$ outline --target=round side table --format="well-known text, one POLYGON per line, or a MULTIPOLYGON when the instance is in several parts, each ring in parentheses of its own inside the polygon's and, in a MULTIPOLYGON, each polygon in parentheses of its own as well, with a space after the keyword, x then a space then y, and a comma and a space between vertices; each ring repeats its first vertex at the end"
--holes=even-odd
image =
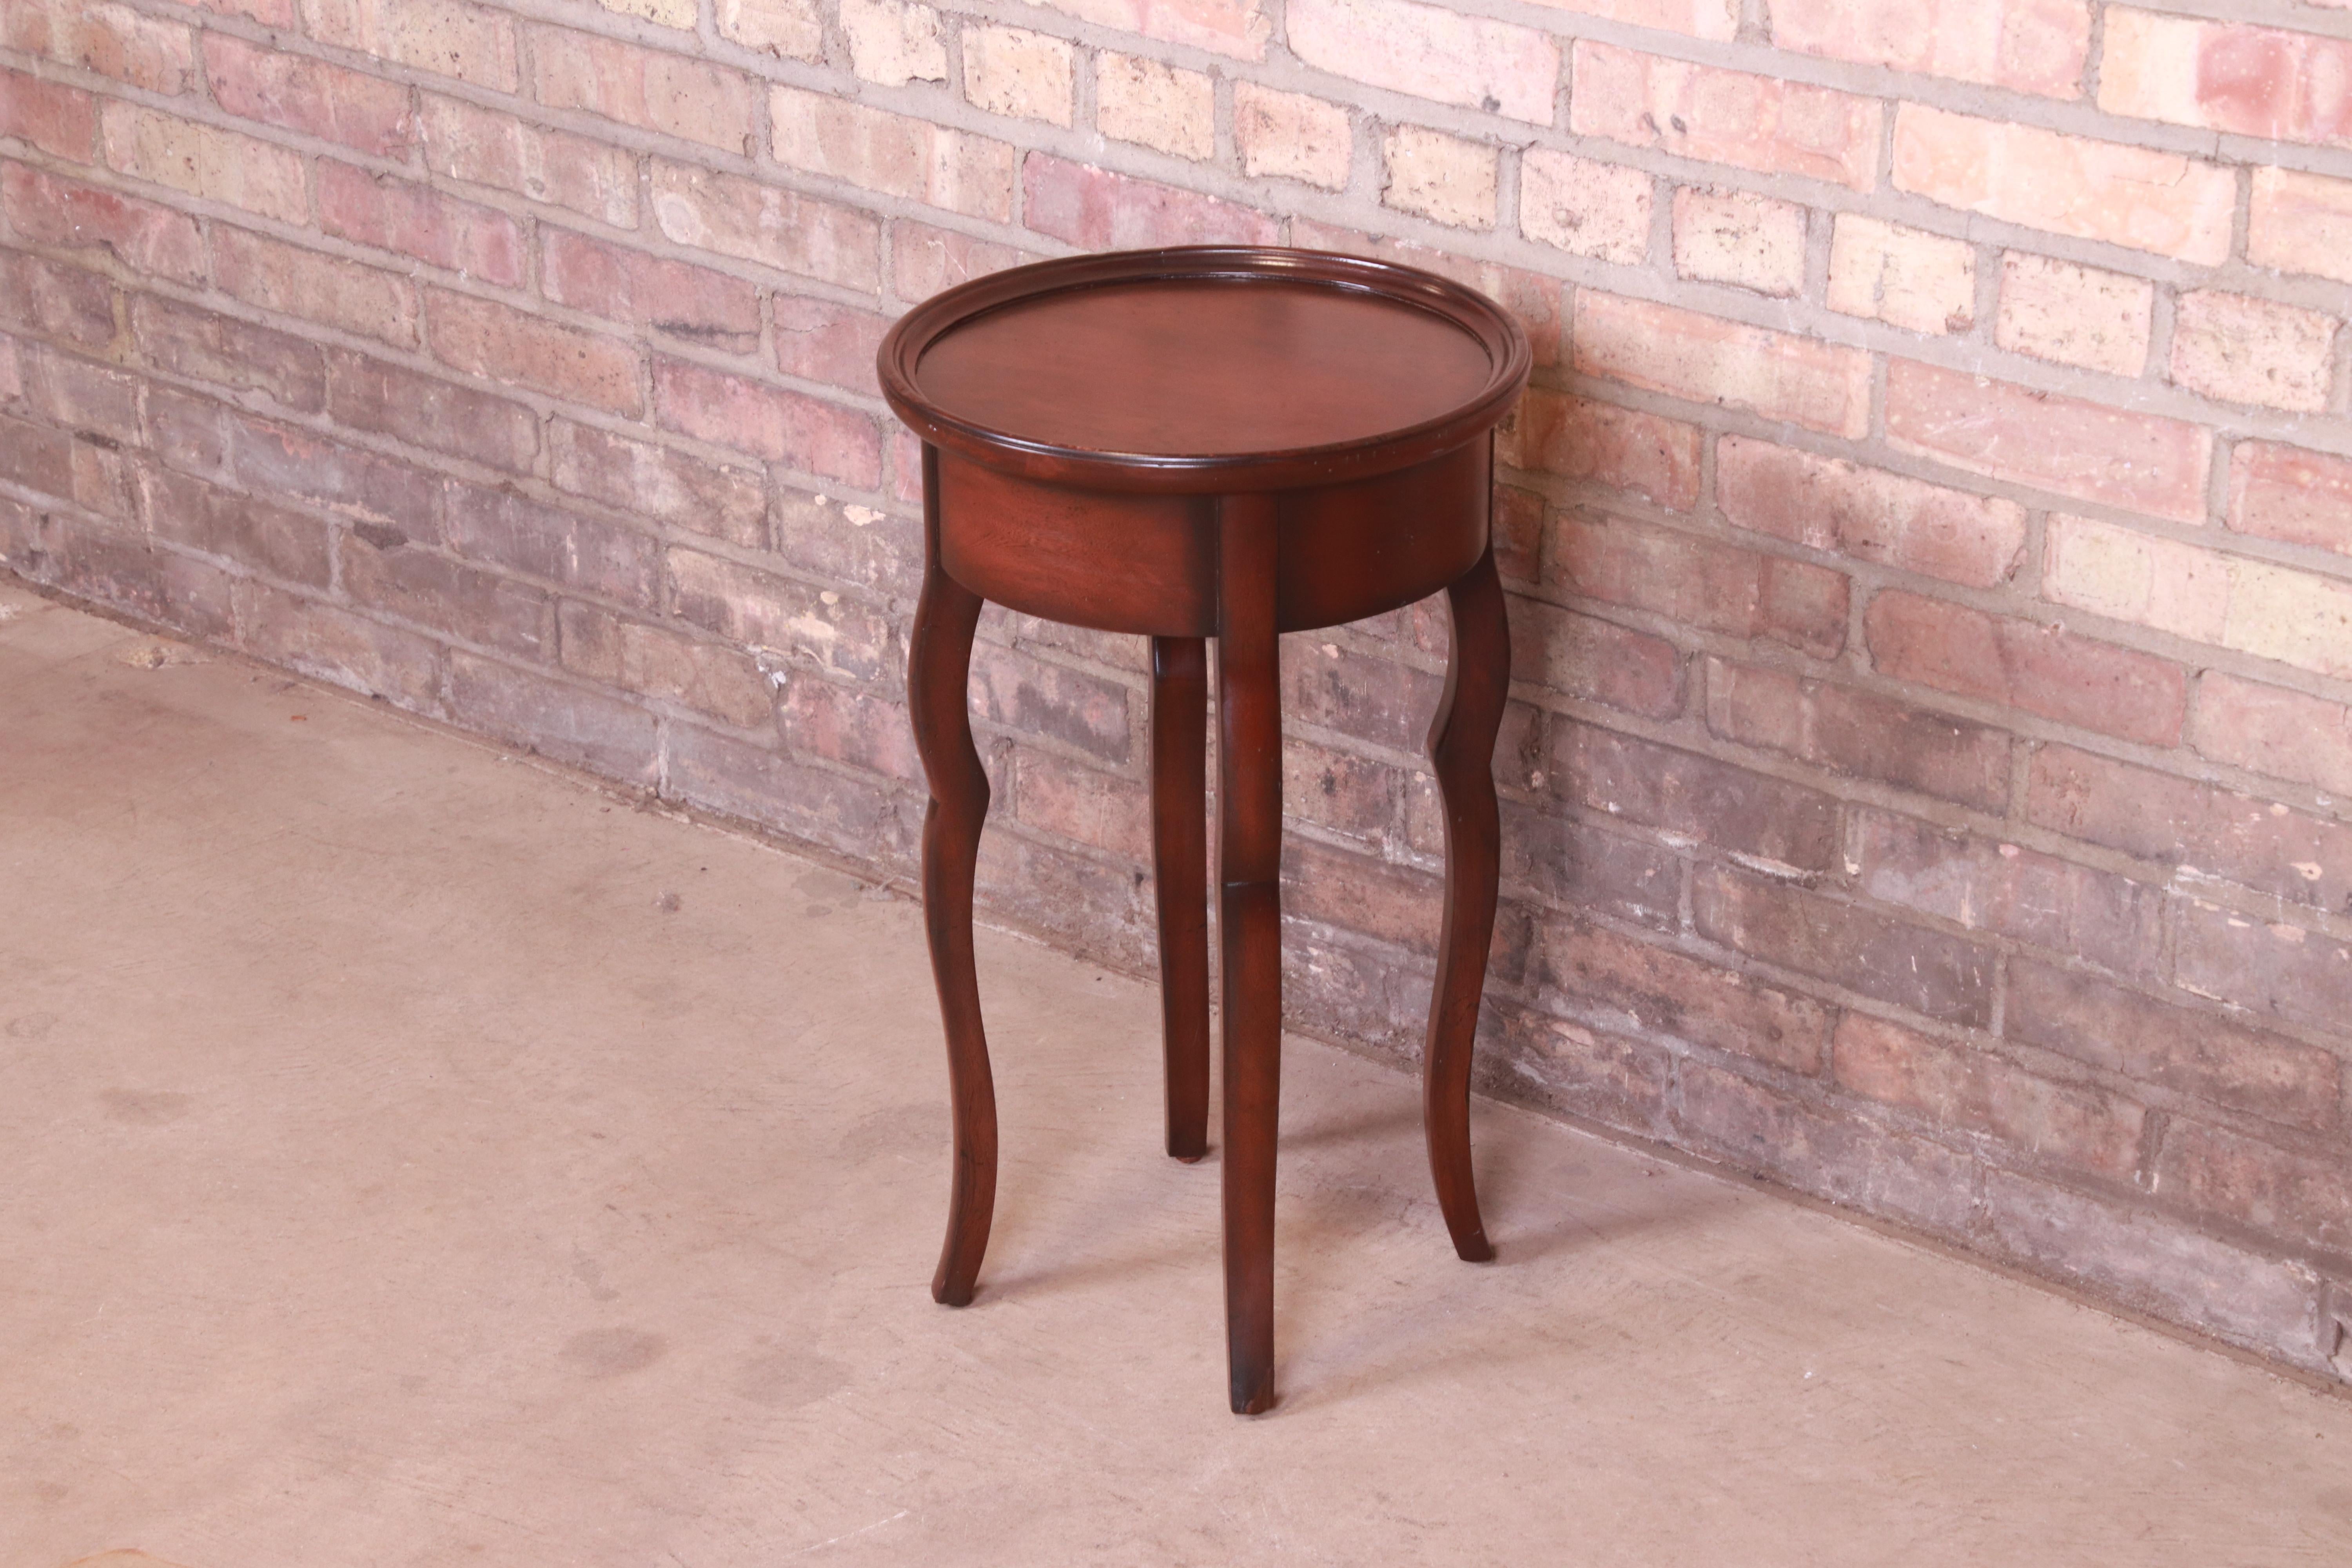
POLYGON ((974 966, 971 924, 977 846, 991 790, 970 731, 967 691, 971 637, 984 601, 1066 624, 1151 637, 1151 801, 1161 956, 1168 1152, 1188 1162, 1205 1153, 1209 1078, 1205 813, 1206 639, 1216 639, 1224 1264, 1232 1409, 1257 1414, 1274 1402, 1272 1258, 1281 1017, 1278 889, 1282 785, 1276 636, 1358 620, 1445 590, 1453 619, 1449 672, 1429 739, 1447 824, 1444 921, 1424 1062, 1424 1121, 1436 1194, 1460 1257, 1491 1258, 1473 1186, 1467 1107, 1472 1047, 1497 895, 1498 818, 1490 763, 1508 684, 1508 629, 1490 544, 1491 431, 1520 394, 1531 360, 1524 333, 1498 307, 1469 289, 1411 268, 1304 250, 1202 247, 1065 258, 1000 272, 942 292, 903 316, 880 347, 879 381, 895 413, 924 440, 925 574, 911 637, 908 702, 930 794, 922 846, 924 912, 949 1049, 955 1146, 950 1225, 931 1292, 950 1306, 970 1301, 990 1228, 997 1148, 994 1101, 974 966))

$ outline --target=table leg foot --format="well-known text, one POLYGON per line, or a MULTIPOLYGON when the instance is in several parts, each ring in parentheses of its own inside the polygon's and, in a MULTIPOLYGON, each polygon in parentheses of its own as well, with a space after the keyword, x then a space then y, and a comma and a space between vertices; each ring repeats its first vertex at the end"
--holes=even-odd
POLYGON ((1440 954, 1424 1055, 1424 1121, 1431 1164, 1440 1206, 1459 1257, 1473 1263, 1490 1260, 1495 1253, 1484 1231, 1474 1183, 1468 1111, 1468 1094, 1479 1005, 1495 919, 1499 868, 1499 818, 1492 772, 1493 751, 1508 690, 1510 653, 1504 602, 1491 550, 1448 591, 1453 639, 1446 684, 1430 734, 1430 750, 1444 807, 1446 867, 1440 954))
POLYGON ((1153 637, 1150 712, 1152 835, 1160 960, 1166 1092, 1166 1146, 1169 1155, 1185 1163, 1198 1162, 1206 1152, 1210 1072, 1205 772, 1206 663, 1204 641, 1198 637, 1153 637))

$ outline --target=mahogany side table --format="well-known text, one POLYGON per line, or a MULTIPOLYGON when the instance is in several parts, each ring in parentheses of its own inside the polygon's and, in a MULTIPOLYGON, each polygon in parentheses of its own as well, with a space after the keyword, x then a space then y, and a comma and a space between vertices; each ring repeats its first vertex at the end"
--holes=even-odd
POLYGON ((1160 943, 1169 1154, 1190 1162, 1204 1154, 1209 1080, 1205 806, 1206 638, 1217 641, 1224 1271, 1232 1409, 1254 1415, 1273 1404, 1273 1233, 1281 1016, 1278 906, 1281 754, 1276 636, 1376 616, 1444 589, 1453 620, 1449 671, 1429 740, 1447 825, 1443 927, 1424 1062, 1424 1121, 1436 1194, 1459 1256, 1491 1258, 1473 1186, 1467 1103, 1473 1039, 1496 901, 1499 823, 1490 763, 1509 681, 1507 626, 1490 543, 1492 430, 1518 395, 1531 363, 1525 334, 1497 306, 1465 286, 1402 266, 1302 250, 1202 247, 1065 258, 1006 270, 948 289, 904 315, 878 351, 878 377, 890 406, 924 441, 925 574, 911 637, 908 702, 930 794, 921 847, 924 913, 948 1045, 955 1128, 951 1205, 933 1297, 959 1307, 970 1301, 991 1225, 997 1148, 993 1091, 976 981, 971 926, 976 854, 990 788, 970 731, 967 688, 971 639, 984 601, 1055 621, 1151 637, 1151 802, 1160 943))

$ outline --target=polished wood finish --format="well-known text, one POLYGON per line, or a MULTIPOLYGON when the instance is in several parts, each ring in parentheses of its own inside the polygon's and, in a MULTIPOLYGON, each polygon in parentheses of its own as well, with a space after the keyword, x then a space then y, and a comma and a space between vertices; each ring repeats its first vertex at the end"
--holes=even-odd
POLYGON ((1473 1185, 1466 1092, 1494 913, 1500 847, 1490 759, 1508 685, 1508 635, 1490 546, 1491 431, 1525 384, 1529 355, 1523 333, 1492 302, 1455 283, 1397 265, 1300 251, 1205 247, 1063 259, 993 274, 929 300, 895 324, 877 358, 885 397, 924 441, 926 568, 909 657, 909 705, 931 796, 922 841, 926 920, 949 1048, 956 1150, 949 1229, 932 1293, 951 1305, 970 1300, 989 1231, 996 1155, 994 1105, 971 951, 972 877, 989 790, 965 711, 971 641, 984 600, 1057 621, 1151 637, 1151 816, 1161 948, 1168 1152, 1187 1161, 1205 1152, 1210 1074, 1206 812, 1207 645, 1215 639, 1218 790, 1215 869, 1221 967, 1224 1270, 1232 1409, 1255 1415, 1275 1402, 1273 1249, 1281 1048, 1280 856, 1283 804, 1278 635, 1362 618, 1446 591, 1454 631, 1448 680, 1429 739, 1446 818, 1446 902, 1425 1063, 1424 1120, 1440 1206, 1462 1258, 1491 1258, 1473 1185))

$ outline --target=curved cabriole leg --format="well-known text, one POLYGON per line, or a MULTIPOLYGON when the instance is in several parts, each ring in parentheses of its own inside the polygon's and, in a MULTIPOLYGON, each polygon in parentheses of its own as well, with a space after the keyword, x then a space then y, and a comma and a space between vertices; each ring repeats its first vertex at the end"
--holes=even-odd
POLYGON ((1273 1264, 1276 1129, 1279 1100, 1281 1001, 1278 885, 1281 818, 1281 754, 1276 608, 1276 511, 1271 496, 1228 497, 1220 502, 1220 597, 1218 667, 1220 771, 1218 848, 1223 977, 1223 1194, 1231 1407, 1237 1414, 1260 1414, 1274 1404, 1273 1264))
POLYGON ((1439 1203, 1459 1257, 1467 1261, 1489 1261, 1495 1254, 1483 1228, 1474 1183, 1467 1108, 1474 1042, 1496 911, 1499 865, 1499 821, 1491 761, 1508 689, 1510 655, 1505 605, 1490 547, 1470 572, 1448 588, 1452 638, 1446 685, 1430 732, 1429 747, 1444 806, 1446 873, 1440 954, 1424 1056, 1424 1120, 1430 1160, 1439 1203))
POLYGON ((954 1159, 949 1226, 931 1290, 936 1300, 954 1307, 970 1303, 992 1220, 997 1155, 995 1105, 976 979, 971 923, 976 858, 991 790, 969 728, 968 687, 971 649, 982 600, 946 574, 939 564, 937 453, 927 446, 924 455, 926 564, 910 639, 908 687, 912 722, 930 795, 922 837, 922 883, 926 928, 947 1043, 952 1097, 954 1159))
POLYGON ((1206 886, 1205 766, 1206 662, 1202 638, 1153 637, 1150 710, 1152 833, 1160 958, 1166 1092, 1167 1153, 1188 1163, 1204 1156, 1210 1075, 1206 886))

